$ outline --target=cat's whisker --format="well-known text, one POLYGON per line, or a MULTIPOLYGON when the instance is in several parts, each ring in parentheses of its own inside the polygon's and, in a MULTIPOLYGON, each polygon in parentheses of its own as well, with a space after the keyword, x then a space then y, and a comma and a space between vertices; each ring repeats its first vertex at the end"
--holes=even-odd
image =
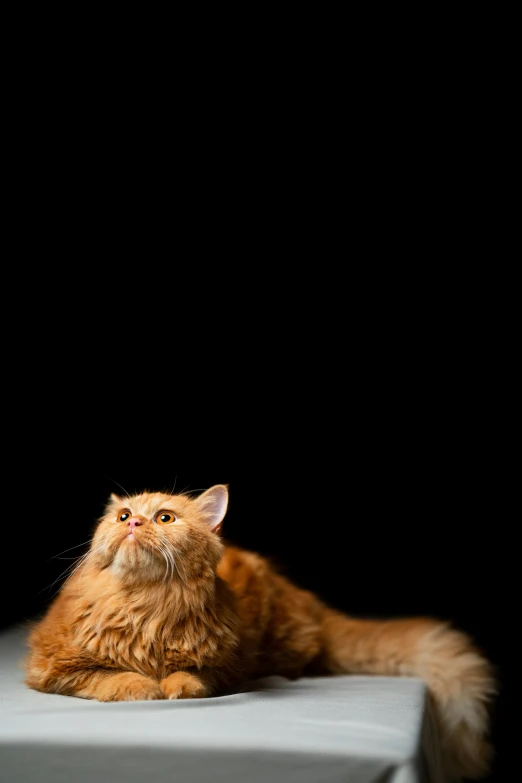
MULTIPOLYGON (((88 560, 100 551, 105 548, 105 542, 101 542, 96 548, 88 552, 84 559, 79 562, 77 567, 69 576, 66 581, 69 581, 80 568, 83 572, 87 564, 88 560)), ((81 572, 80 573, 80 582, 83 577, 81 572)))
POLYGON ((169 540, 167 550, 172 562, 173 578, 175 571, 183 583, 187 586, 187 582, 183 572, 178 565, 174 553, 178 556, 180 561, 183 562, 182 556, 169 540))
POLYGON ((174 568, 169 556, 168 552, 164 552, 167 560, 167 571, 164 579, 168 579, 168 574, 169 570, 172 570, 172 580, 174 577, 174 568))
POLYGON ((174 579, 174 577, 175 572, 176 572, 181 575, 178 567, 171 552, 169 550, 168 554, 171 561, 172 571, 172 575, 174 579))
POLYGON ((58 557, 75 548, 86 545, 91 543, 92 539, 87 540, 87 541, 64 550, 56 555, 49 558, 47 562, 48 562, 53 559, 57 559, 58 557))
POLYGON ((72 559, 74 562, 64 569, 52 583, 41 589, 38 593, 39 594, 45 590, 51 590, 57 582, 59 582, 69 571, 71 572, 64 581, 63 585, 70 579, 77 570, 76 565, 80 566, 82 562, 88 558, 94 551, 89 550, 78 558, 79 557, 67 558, 63 558, 59 557, 66 552, 78 547, 83 546, 92 542, 92 538, 87 541, 69 548, 50 558, 47 562, 53 559, 72 559))
POLYGON ((170 564, 169 559, 168 561, 166 550, 159 543, 158 548, 158 549, 162 554, 164 558, 166 563, 166 567, 164 576, 162 582, 163 583, 164 583, 168 575, 170 564))
POLYGON ((172 578, 174 579, 175 572, 179 572, 179 570, 176 565, 172 554, 166 546, 164 550, 165 552, 167 557, 172 571, 172 578))
POLYGON ((166 557, 165 554, 160 547, 156 547, 158 548, 158 551, 160 551, 165 561, 166 565, 164 576, 162 582, 162 584, 165 580, 168 572, 168 562, 166 557))
POLYGON ((183 559, 181 555, 176 551, 176 555, 178 555, 178 561, 175 560, 174 555, 175 554, 171 553, 174 561, 176 563, 176 568, 182 582, 187 586, 188 584, 186 577, 183 570, 177 565, 179 561, 183 562, 183 559))
MULTIPOLYGON (((174 579, 174 566, 168 552, 164 552, 167 559, 168 564, 168 568, 172 571, 172 579, 174 579)), ((165 573, 165 577, 168 578, 168 569, 166 575, 165 573)))
POLYGON ((172 556, 169 550, 167 549, 166 548, 166 553, 170 566, 172 573, 172 579, 174 579, 175 572, 177 569, 175 568, 175 564, 172 556))
MULTIPOLYGON (((74 573, 76 563, 72 563, 63 571, 59 575, 53 582, 40 590, 38 594, 46 590, 51 590, 57 582, 58 582, 66 575, 68 571, 72 571, 71 572, 64 581, 63 584, 65 584, 68 580, 74 573)), ((82 556, 87 558, 87 555, 82 556)), ((60 589, 60 586, 56 592, 60 589)))
POLYGON ((71 564, 68 569, 66 569, 64 573, 68 570, 72 568, 73 569, 64 581, 64 585, 75 575, 78 570, 87 564, 88 560, 104 547, 104 543, 102 542, 96 547, 92 550, 89 550, 85 555, 81 556, 75 564, 71 564))
MULTIPOLYGON (((207 488, 197 488, 195 489, 190 489, 190 491, 186 493, 191 497, 196 493, 199 492, 205 492, 207 488)), ((186 487, 186 488, 179 493, 179 494, 183 494, 187 491, 188 487, 186 487)))
POLYGON ((182 555, 171 543, 171 548, 173 556, 174 556, 174 553, 181 558, 182 556, 182 555))
POLYGON ((127 497, 131 497, 131 496, 119 482, 112 478, 109 479, 112 481, 120 487, 123 491, 127 497))
MULTIPOLYGON (((39 594, 45 590, 50 589, 63 577, 67 574, 67 572, 74 568, 77 562, 78 562, 78 558, 74 558, 75 562, 66 567, 58 576, 53 582, 40 590, 38 594, 39 594)), ((86 553, 79 558, 81 560, 89 556, 89 552, 86 553)))

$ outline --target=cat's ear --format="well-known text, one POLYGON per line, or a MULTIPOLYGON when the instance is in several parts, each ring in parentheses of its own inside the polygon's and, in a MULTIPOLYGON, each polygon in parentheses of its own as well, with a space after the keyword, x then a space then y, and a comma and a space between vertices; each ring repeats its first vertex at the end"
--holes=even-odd
POLYGON ((196 499, 196 503, 199 511, 212 531, 216 533, 219 533, 223 519, 226 513, 228 505, 228 487, 225 485, 215 485, 206 491, 196 499))
POLYGON ((107 508, 109 509, 115 506, 119 506, 122 505, 122 499, 114 493, 111 493, 111 494, 108 501, 107 502, 107 508))

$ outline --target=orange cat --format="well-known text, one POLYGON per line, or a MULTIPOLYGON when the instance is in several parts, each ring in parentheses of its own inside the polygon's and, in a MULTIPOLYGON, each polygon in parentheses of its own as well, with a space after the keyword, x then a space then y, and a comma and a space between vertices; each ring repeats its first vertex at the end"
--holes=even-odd
POLYGON ((495 690, 491 668, 466 635, 441 622, 425 618, 380 621, 353 619, 324 605, 316 596, 291 584, 261 556, 224 544, 218 534, 228 505, 228 486, 218 484, 197 497, 149 492, 123 498, 112 495, 87 553, 30 635, 26 683, 33 689, 103 701, 190 698, 222 694, 239 689, 245 680, 267 675, 299 676, 347 674, 411 675, 425 678, 434 702, 448 775, 452 779, 486 775, 490 756, 487 704, 495 690))

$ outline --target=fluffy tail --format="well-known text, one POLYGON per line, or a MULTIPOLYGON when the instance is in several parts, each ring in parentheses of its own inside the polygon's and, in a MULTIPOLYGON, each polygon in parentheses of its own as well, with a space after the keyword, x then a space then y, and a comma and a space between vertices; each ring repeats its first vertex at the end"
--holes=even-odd
POLYGON ((349 618, 332 610, 326 610, 323 623, 324 663, 328 672, 336 674, 346 673, 415 676, 425 679, 434 703, 439 729, 445 771, 450 781, 457 781, 464 777, 478 779, 486 775, 490 767, 492 749, 487 739, 489 724, 488 703, 495 692, 495 683, 491 665, 477 650, 467 635, 451 628, 445 623, 423 618, 378 621, 349 618))

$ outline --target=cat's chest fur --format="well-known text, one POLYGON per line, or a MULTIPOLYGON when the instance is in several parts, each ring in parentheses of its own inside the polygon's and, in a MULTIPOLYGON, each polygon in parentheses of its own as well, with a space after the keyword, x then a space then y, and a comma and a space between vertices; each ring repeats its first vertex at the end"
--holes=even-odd
POLYGON ((126 593, 108 602, 100 600, 85 603, 72 630, 76 645, 89 653, 104 667, 131 670, 160 679, 177 670, 215 666, 219 661, 220 650, 224 642, 228 646, 236 644, 234 638, 219 622, 212 608, 200 612, 188 611, 180 612, 166 601, 152 598, 147 600, 126 593))

